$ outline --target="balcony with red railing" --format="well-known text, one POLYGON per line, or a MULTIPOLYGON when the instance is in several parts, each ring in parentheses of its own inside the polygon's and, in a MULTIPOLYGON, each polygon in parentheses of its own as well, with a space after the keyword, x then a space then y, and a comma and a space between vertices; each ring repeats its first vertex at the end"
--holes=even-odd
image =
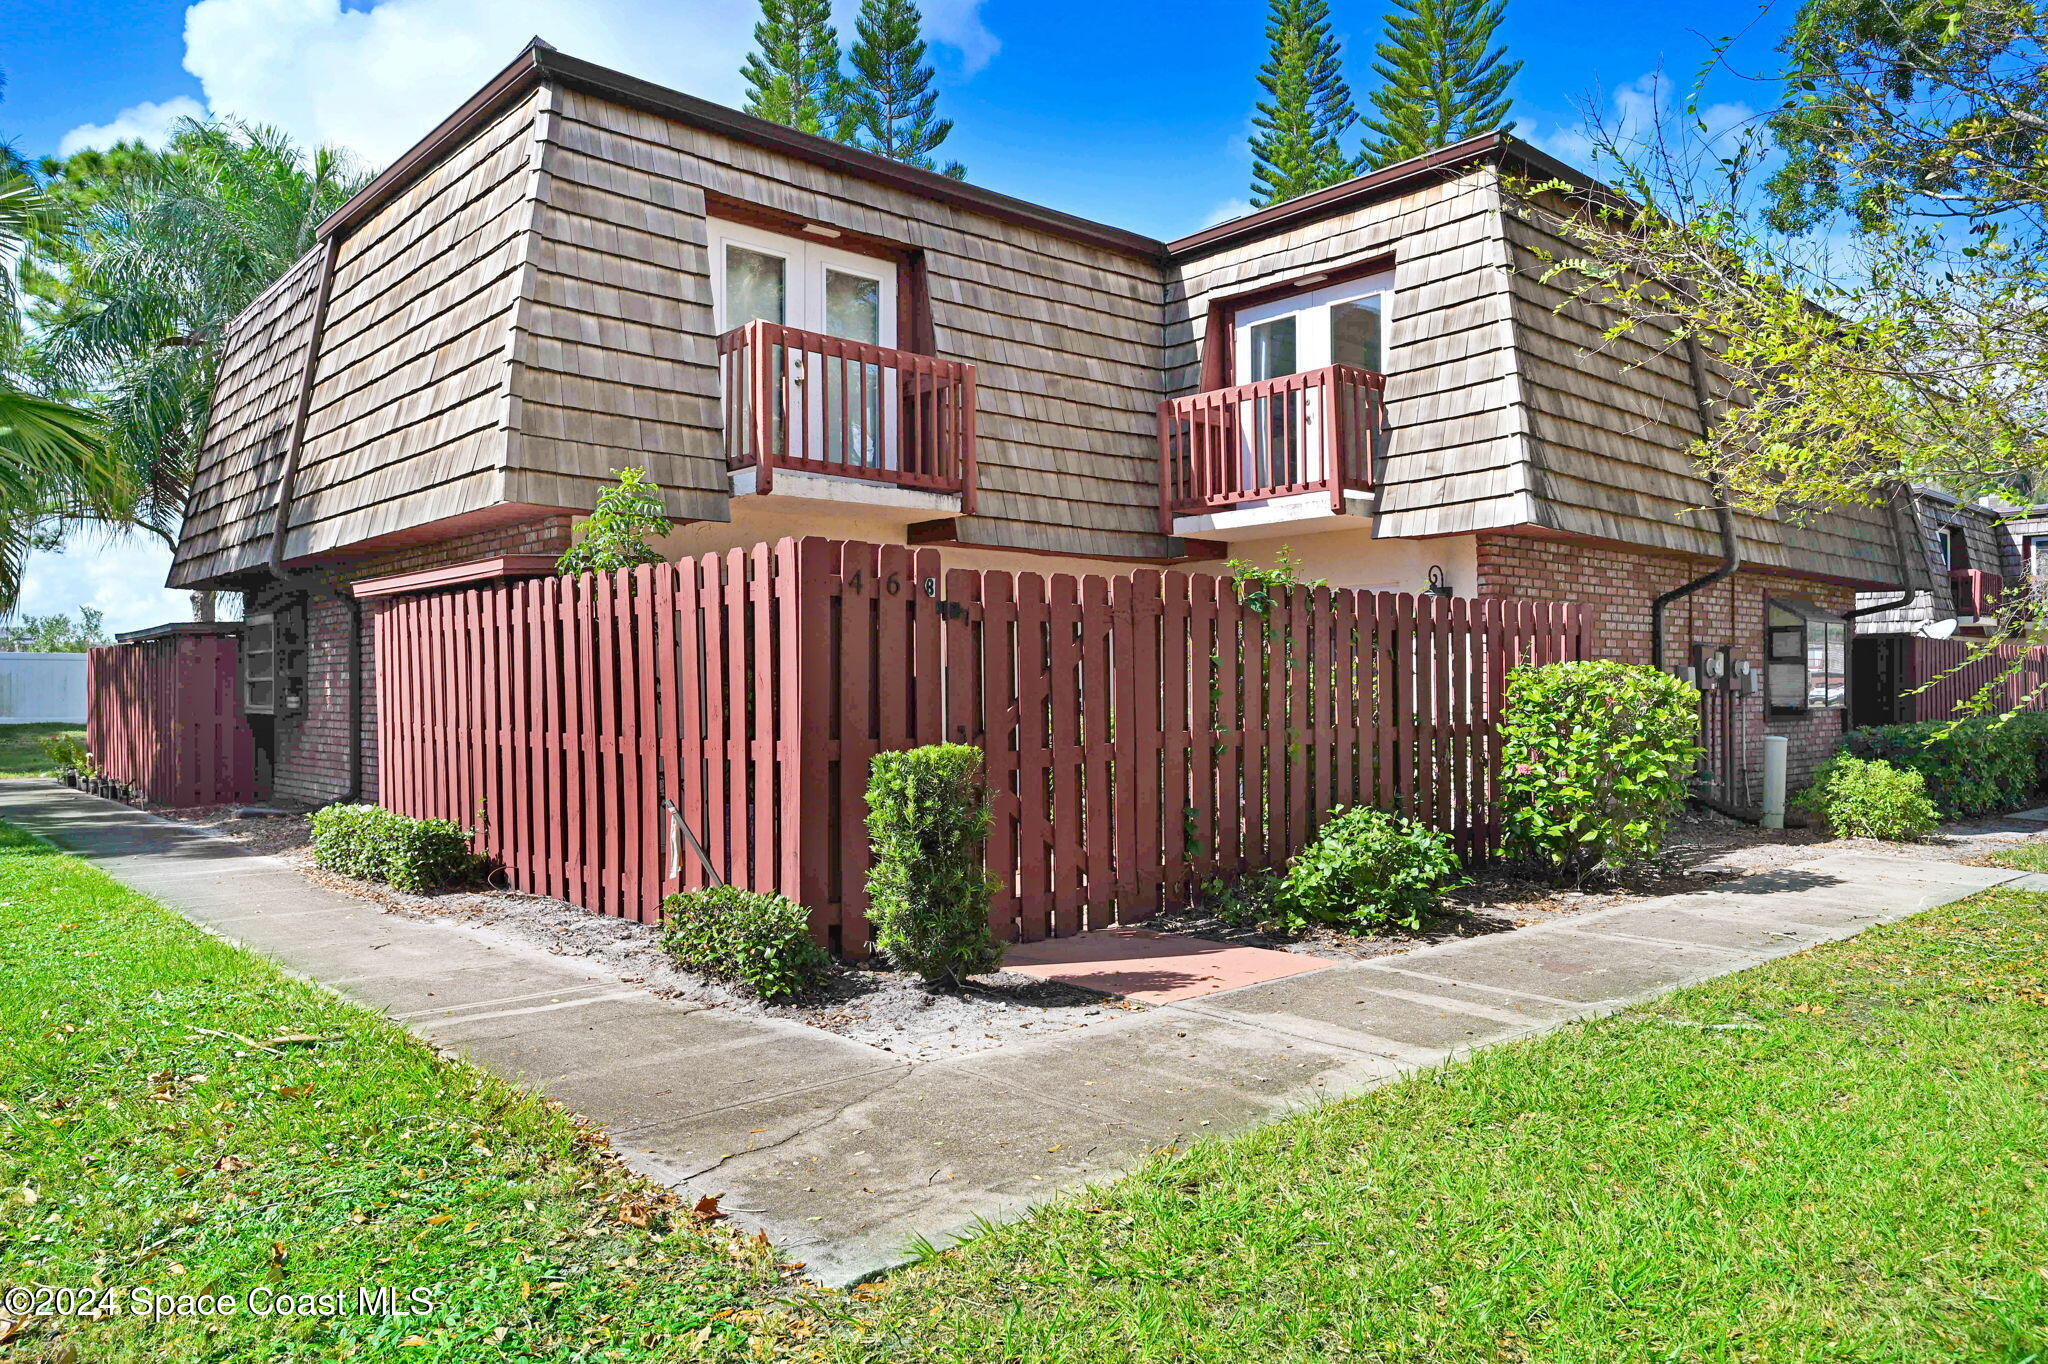
POLYGON ((757 320, 718 337, 724 414, 724 447, 736 494, 777 492, 777 472, 786 473, 780 491, 821 500, 845 500, 868 506, 896 500, 915 510, 973 511, 975 461, 975 370, 971 364, 841 338, 757 320))
POLYGON ((1949 574, 1953 606, 1956 615, 1964 620, 1993 617, 2004 588, 2002 575, 1980 570, 1963 568, 1951 570, 1949 574))
POLYGON ((1247 513, 1229 520, 1258 521, 1257 511, 1271 511, 1273 520, 1296 524, 1304 515, 1342 517, 1348 514, 1347 499, 1370 493, 1385 430, 1382 375, 1352 366, 1336 366, 1169 399, 1159 410, 1162 532, 1200 533, 1217 529, 1219 514, 1247 513))

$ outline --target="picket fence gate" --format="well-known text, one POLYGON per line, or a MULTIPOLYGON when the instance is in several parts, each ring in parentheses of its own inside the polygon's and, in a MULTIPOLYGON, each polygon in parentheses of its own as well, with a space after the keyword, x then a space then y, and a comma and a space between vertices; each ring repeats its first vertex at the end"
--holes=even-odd
POLYGON ((87 665, 87 745, 103 777, 129 789, 148 802, 175 808, 245 802, 259 795, 254 735, 241 710, 237 687, 239 644, 235 627, 167 626, 149 636, 89 650, 87 665))
POLYGON ((664 895, 719 878, 806 904, 819 939, 854 955, 867 950, 865 788, 872 754, 946 740, 983 747, 994 816, 986 860, 998 887, 991 921, 1005 939, 1029 940, 1144 918, 1206 879, 1284 863, 1336 807, 1360 803, 1402 811, 1451 833, 1470 856, 1492 847, 1497 708, 1510 666, 1584 657, 1588 624, 1576 605, 1316 589, 1264 594, 1212 575, 1144 570, 1123 577, 946 569, 935 550, 805 538, 624 571, 431 593, 384 602, 375 620, 381 800, 394 810, 467 824, 515 887, 651 922, 664 895))

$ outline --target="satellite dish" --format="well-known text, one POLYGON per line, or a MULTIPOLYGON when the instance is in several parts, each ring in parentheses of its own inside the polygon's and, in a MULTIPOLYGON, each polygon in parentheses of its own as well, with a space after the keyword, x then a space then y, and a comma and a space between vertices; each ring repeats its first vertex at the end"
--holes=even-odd
POLYGON ((1930 622, 1920 626, 1919 633, 1922 637, 1933 639, 1945 639, 1954 636, 1959 626, 1959 618, 1952 617, 1930 622))

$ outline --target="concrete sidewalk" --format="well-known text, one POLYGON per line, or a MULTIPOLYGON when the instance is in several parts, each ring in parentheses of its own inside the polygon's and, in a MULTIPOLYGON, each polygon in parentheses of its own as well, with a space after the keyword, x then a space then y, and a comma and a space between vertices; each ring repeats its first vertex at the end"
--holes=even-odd
POLYGON ((0 818, 42 835, 216 932, 399 1019, 420 1036, 551 1095, 606 1125, 624 1158, 659 1181, 721 1196, 724 1207, 829 1284, 849 1283, 902 1263, 913 1236, 941 1243, 983 1218, 1003 1218, 1063 1190, 1111 1177, 1157 1148, 1233 1131, 1493 1045, 1854 933, 2003 884, 2048 885, 2025 873, 1884 855, 1837 853, 1702 892, 1650 900, 1551 924, 1265 982, 1001 1050, 912 1065, 879 1050, 793 1023, 658 999, 581 960, 544 953, 486 932, 385 914, 365 902, 314 886, 277 859, 48 782, 0 781, 0 818))

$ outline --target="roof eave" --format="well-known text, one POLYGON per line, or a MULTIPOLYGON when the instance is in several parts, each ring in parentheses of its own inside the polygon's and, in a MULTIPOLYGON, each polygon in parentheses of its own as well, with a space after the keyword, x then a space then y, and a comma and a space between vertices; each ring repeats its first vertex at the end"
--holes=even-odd
POLYGON ((1165 256, 1165 244, 1153 238, 1037 205, 777 124, 571 56, 535 38, 507 67, 320 225, 321 237, 352 229, 420 175, 452 147, 542 83, 552 82, 651 112, 871 181, 889 184, 921 197, 945 202, 1140 259, 1156 261, 1165 256))
POLYGON ((1612 194, 1613 190, 1545 152, 1504 132, 1496 131, 1479 135, 1168 242, 1165 247, 1170 259, 1184 259, 1342 213, 1410 189, 1420 183, 1451 175, 1484 163, 1514 163, 1546 179, 1559 180, 1592 192, 1612 194))

